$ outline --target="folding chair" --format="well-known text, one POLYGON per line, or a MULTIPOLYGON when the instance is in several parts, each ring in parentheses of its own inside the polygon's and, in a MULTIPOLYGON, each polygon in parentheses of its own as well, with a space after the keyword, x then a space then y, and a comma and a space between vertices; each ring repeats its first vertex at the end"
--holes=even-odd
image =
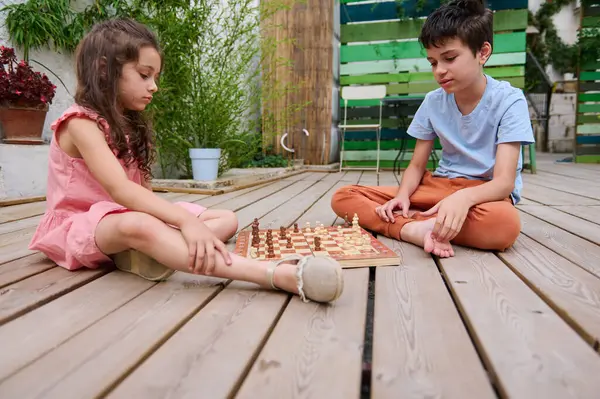
POLYGON ((343 86, 341 92, 341 96, 344 102, 344 117, 343 124, 338 126, 341 131, 340 164, 340 171, 345 170, 375 170, 379 174, 380 154, 380 142, 382 119, 382 114, 383 100, 386 95, 386 85, 374 85, 372 86, 343 86), (344 148, 345 134, 347 130, 374 130, 376 133, 377 148, 376 153, 376 168, 362 167, 343 167, 344 155, 344 148), (348 125, 347 120, 348 100, 379 100, 379 119, 377 124, 352 125, 348 125))

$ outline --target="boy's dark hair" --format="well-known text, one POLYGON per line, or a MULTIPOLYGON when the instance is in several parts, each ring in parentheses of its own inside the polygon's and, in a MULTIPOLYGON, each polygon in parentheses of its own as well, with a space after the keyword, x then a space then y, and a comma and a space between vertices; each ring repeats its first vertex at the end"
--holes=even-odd
POLYGON ((470 48, 474 55, 478 52, 486 41, 493 45, 493 14, 491 10, 486 8, 482 0, 454 0, 446 4, 441 6, 430 14, 427 18, 422 28, 419 39, 424 48, 437 47, 441 45, 447 40, 453 38, 458 38, 470 48))
POLYGON ((146 26, 133 20, 116 18, 96 24, 79 44, 76 50, 76 62, 77 88, 75 98, 76 103, 95 111, 106 120, 110 128, 110 140, 109 145, 119 159, 123 159, 127 165, 135 163, 146 179, 152 177, 151 168, 155 155, 153 132, 150 122, 141 112, 127 110, 121 111, 118 104, 119 89, 118 85, 124 63, 138 60, 139 50, 143 47, 151 47, 161 53, 157 38, 146 26))

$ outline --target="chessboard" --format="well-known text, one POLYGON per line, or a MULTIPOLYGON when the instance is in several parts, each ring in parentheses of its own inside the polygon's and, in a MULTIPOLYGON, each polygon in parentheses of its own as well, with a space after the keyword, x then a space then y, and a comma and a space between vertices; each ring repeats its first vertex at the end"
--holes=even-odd
POLYGON ((292 230, 281 226, 279 230, 265 229, 259 229, 258 222, 255 218, 251 231, 246 230, 239 232, 234 253, 251 259, 268 261, 281 259, 293 254, 323 256, 329 256, 338 261, 343 268, 377 266, 394 266, 399 264, 399 256, 372 235, 358 226, 356 216, 351 227, 347 223, 343 226, 325 227, 317 222, 317 226, 311 227, 309 222, 301 230, 296 222, 292 230))

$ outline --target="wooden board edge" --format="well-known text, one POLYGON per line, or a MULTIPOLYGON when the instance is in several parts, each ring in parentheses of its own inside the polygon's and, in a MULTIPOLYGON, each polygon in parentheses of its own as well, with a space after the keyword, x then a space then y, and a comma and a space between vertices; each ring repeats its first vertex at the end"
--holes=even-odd
POLYGON ((0 207, 1 207, 24 204, 36 202, 41 202, 46 200, 46 196, 36 196, 32 197, 15 198, 0 200, 0 207))

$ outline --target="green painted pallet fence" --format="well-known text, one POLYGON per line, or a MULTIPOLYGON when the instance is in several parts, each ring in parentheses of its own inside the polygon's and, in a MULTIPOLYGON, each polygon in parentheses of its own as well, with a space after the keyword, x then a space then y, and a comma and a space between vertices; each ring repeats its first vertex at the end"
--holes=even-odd
MULTIPOLYGON (((575 162, 582 163, 600 163, 600 60, 593 60, 583 63, 580 67, 580 71, 578 79, 577 127, 575 137, 574 156, 575 162)), ((591 4, 585 4, 583 7, 581 24, 583 29, 595 30, 600 35, 600 0, 591 4)))
MULTIPOLYGON (((416 142, 406 134, 406 129, 426 93, 440 87, 435 81, 425 52, 417 40, 422 25, 427 15, 440 5, 440 0, 379 0, 368 2, 361 0, 341 0, 340 11, 341 28, 340 71, 340 86, 384 84, 387 88, 387 96, 384 103, 381 142, 381 168, 391 167, 400 149, 408 153, 402 155, 401 167, 407 166, 416 142)), ((486 5, 494 11, 494 51, 485 68, 485 72, 496 79, 508 81, 514 86, 522 89, 525 85, 526 37, 528 0, 488 0, 486 5)), ((376 149, 375 134, 371 131, 348 131, 345 136, 344 151, 344 166, 375 166, 373 155, 376 149)), ((379 102, 370 100, 351 100, 348 104, 348 124, 371 124, 378 122, 379 102)), ((429 168, 437 167, 431 159, 429 168)), ((436 149, 441 147, 436 140, 436 149)), ((343 107, 342 98, 339 105, 343 107)))

